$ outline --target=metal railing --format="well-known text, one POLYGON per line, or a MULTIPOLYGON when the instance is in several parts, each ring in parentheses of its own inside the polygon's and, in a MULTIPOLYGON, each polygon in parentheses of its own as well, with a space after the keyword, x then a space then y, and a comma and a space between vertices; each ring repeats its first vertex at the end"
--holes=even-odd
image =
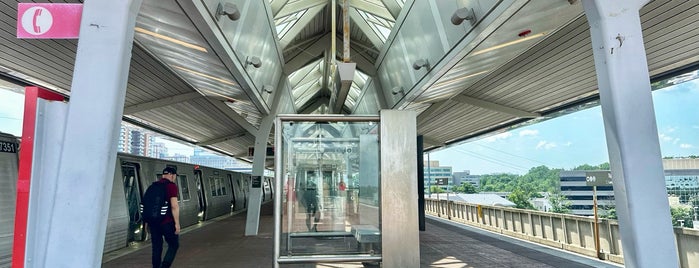
MULTIPOLYGON (((618 223, 614 220, 602 219, 598 220, 599 232, 599 255, 595 242, 596 238, 593 218, 572 215, 503 207, 478 205, 453 201, 430 199, 425 199, 425 213, 431 215, 513 237, 589 256, 622 264, 624 263, 622 247, 618 223)), ((699 229, 675 228, 675 234, 681 267, 692 268, 699 268, 699 229)))

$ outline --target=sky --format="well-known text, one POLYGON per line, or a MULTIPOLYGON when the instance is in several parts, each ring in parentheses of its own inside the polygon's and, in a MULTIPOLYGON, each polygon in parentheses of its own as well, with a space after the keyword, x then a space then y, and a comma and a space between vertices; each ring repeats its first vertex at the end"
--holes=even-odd
MULTIPOLYGON (((454 172, 467 170, 476 175, 499 173, 525 174, 530 168, 543 165, 552 168, 572 169, 583 164, 598 165, 609 161, 603 124, 601 108, 598 106, 536 124, 516 129, 434 152, 429 153, 430 161, 438 160, 441 166, 451 166, 454 172)), ((694 80, 652 92, 662 157, 679 157, 693 155, 699 156, 699 80, 694 80)))
MULTIPOLYGON (((425 155, 425 159, 438 160, 441 166, 451 166, 454 172, 467 170, 476 175, 499 173, 525 174, 530 168, 543 165, 552 168, 571 169, 582 164, 597 165, 608 161, 608 157, 600 107, 595 107, 532 125, 512 130, 441 150, 431 152, 425 155)), ((679 157, 699 154, 699 80, 694 80, 652 92, 662 157, 679 157)), ((0 132, 21 136, 23 95, 0 87, 0 132)), ((157 140, 166 143, 170 154, 192 155, 193 147, 162 139, 157 140)))

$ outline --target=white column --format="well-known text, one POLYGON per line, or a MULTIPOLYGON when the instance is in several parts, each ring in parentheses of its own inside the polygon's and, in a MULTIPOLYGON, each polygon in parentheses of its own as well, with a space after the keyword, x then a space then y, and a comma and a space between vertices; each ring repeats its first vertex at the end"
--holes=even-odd
POLYGON ((613 181, 619 223, 626 267, 679 267, 677 249, 675 244, 661 158, 646 57, 639 14, 639 10, 648 0, 627 1, 583 0, 582 2, 589 22, 594 56, 613 181))
POLYGON ((382 267, 420 267, 420 262, 417 185, 417 150, 416 111, 380 110, 380 165, 381 227, 382 267))
MULTIPOLYGON (((257 176, 264 177, 264 173, 266 157, 267 142, 275 117, 274 113, 273 115, 268 115, 263 118, 258 132, 255 138, 255 143, 253 159, 252 177, 257 176)), ((260 213, 263 189, 263 182, 256 188, 251 182, 250 186, 249 203, 247 211, 245 234, 247 236, 255 236, 258 234, 260 213)), ((271 187, 277 183, 272 183, 271 187)), ((281 189, 275 189, 276 192, 281 189)))
POLYGON ((117 141, 123 110, 134 32, 135 22, 142 0, 87 0, 84 4, 69 107, 61 153, 56 156, 60 161, 56 178, 57 182, 54 202, 45 204, 54 208, 48 212, 51 220, 45 223, 50 226, 44 263, 34 263, 35 267, 100 267, 102 258, 106 227, 116 159, 117 141))

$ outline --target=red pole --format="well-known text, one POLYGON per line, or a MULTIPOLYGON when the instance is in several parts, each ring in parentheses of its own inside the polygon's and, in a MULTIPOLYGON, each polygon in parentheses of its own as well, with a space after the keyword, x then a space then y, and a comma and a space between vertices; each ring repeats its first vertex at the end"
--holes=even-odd
POLYGON ((34 141, 36 126, 36 122, 37 102, 38 98, 50 100, 63 101, 64 97, 58 94, 36 87, 26 87, 25 92, 24 115, 22 131, 17 187, 14 236, 12 255, 12 267, 19 268, 23 268, 25 255, 28 207, 30 188, 34 141))

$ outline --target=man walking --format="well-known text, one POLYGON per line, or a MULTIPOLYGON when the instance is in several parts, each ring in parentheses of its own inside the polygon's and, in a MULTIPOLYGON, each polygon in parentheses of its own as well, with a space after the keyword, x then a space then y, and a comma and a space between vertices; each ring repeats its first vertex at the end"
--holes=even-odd
POLYGON ((177 172, 175 168, 171 167, 167 167, 163 170, 162 178, 157 182, 165 185, 166 200, 168 201, 169 207, 164 217, 160 223, 156 223, 148 224, 151 236, 152 248, 152 262, 153 268, 170 267, 174 259, 179 246, 179 240, 178 236, 180 232, 179 210, 178 201, 178 189, 175 181, 177 178, 177 172), (168 249, 163 259, 161 259, 163 248, 163 236, 168 245, 168 249))

